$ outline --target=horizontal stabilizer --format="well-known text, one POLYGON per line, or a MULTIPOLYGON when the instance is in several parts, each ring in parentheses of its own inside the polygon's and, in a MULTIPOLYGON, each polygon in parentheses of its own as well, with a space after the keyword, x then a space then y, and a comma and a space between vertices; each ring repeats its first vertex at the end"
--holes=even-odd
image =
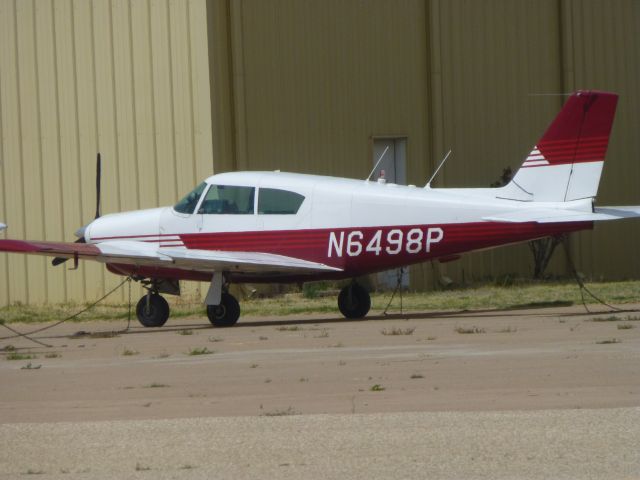
POLYGON ((626 206, 624 207, 596 207, 593 212, 587 212, 575 210, 545 208, 535 208, 510 212, 484 217, 483 220, 487 221, 517 223, 533 222, 540 223, 588 222, 593 221, 599 221, 616 220, 626 218, 640 217, 640 206, 626 206))

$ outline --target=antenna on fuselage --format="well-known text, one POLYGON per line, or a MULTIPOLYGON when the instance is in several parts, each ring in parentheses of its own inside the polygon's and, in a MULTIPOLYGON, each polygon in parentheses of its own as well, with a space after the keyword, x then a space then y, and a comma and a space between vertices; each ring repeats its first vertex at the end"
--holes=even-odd
POLYGON ((388 150, 389 148, 389 146, 387 146, 382 153, 379 158, 369 175, 365 181, 369 182, 371 178, 374 173, 378 167, 384 156, 388 150))
POLYGON ((452 152, 451 148, 445 156, 435 171, 426 184, 424 188, 430 188, 431 183, 436 176, 439 171, 449 157, 452 152))

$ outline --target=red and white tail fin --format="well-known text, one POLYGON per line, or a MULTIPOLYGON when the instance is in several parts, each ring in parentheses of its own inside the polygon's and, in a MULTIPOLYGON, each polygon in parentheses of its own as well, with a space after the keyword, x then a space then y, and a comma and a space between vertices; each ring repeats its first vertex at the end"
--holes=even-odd
POLYGON ((499 197, 525 201, 564 202, 592 198, 596 196, 616 108, 618 96, 612 93, 595 91, 579 91, 571 95, 545 133, 528 156, 509 184, 504 188, 499 197))

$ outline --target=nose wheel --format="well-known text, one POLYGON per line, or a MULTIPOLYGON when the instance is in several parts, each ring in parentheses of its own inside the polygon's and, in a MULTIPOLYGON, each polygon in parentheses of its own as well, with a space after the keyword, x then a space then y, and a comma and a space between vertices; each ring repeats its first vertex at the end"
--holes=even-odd
POLYGON ((235 325, 240 315, 240 307, 238 302, 235 297, 228 293, 224 292, 221 295, 220 305, 207 305, 207 316, 212 324, 217 327, 229 327, 235 325))
POLYGON ((137 304, 136 309, 136 314, 139 321, 144 327, 160 327, 164 325, 169 317, 170 308, 167 302, 162 296, 157 293, 150 292, 141 298, 137 304))

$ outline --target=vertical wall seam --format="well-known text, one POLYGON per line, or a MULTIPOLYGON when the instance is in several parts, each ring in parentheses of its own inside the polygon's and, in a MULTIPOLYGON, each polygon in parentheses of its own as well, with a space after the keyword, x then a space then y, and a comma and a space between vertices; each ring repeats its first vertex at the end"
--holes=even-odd
POLYGON ((116 184, 117 212, 122 211, 122 203, 120 181, 120 153, 119 142, 118 119, 118 109, 117 94, 115 68, 115 51, 113 35, 113 0, 109 0, 109 35, 110 49, 111 83, 113 110, 112 123, 113 121, 114 147, 114 160, 116 184))
MULTIPOLYGON (((101 148, 100 136, 98 103, 97 99, 98 95, 97 87, 96 56, 95 25, 95 21, 94 19, 95 13, 94 3, 91 2, 91 17, 90 22, 92 61, 92 70, 94 90, 94 116, 95 114, 94 130, 97 147, 97 151, 100 152, 101 148)), ((104 294, 106 280, 105 269, 100 269, 102 281, 101 286, 104 294)))
POLYGON ((147 9, 149 28, 148 27, 149 43, 149 59, 150 65, 149 72, 151 88, 152 101, 151 102, 152 114, 153 156, 155 173, 156 189, 155 187, 156 197, 155 203, 157 206, 160 202, 160 182, 157 153, 157 133, 156 110, 156 94, 154 76, 154 62, 153 45, 152 28, 151 5, 151 0, 147 0, 147 9))
MULTIPOLYGON (((190 111, 191 115, 190 116, 191 123, 190 128, 190 132, 192 151, 192 160, 193 182, 194 186, 199 181, 197 171, 196 131, 195 108, 193 88, 193 81, 194 77, 193 73, 192 56, 191 27, 191 20, 190 16, 191 12, 191 3, 189 0, 186 5, 187 33, 188 66, 189 78, 188 87, 189 85, 190 111)), ((177 193, 180 194, 179 190, 177 193)))
POLYGON ((179 194, 178 169, 178 163, 176 146, 175 113, 175 102, 174 79, 173 80, 174 73, 172 53, 173 44, 172 43, 173 37, 171 33, 171 10, 169 0, 166 0, 167 20, 166 29, 167 27, 168 43, 169 77, 170 99, 171 130, 171 135, 174 172, 174 185, 176 194, 179 194))
MULTIPOLYGON (((19 27, 18 21, 17 6, 18 0, 14 0, 14 24, 15 46, 15 64, 17 95, 17 111, 18 117, 17 121, 18 131, 18 156, 20 176, 20 182, 23 187, 20 192, 21 198, 21 203, 24 207, 26 199, 24 185, 24 156, 22 124, 21 78, 20 73, 19 52, 20 54, 18 29, 19 27)), ((27 267, 28 261, 26 255, 22 258, 25 275, 25 287, 29 285, 29 270, 27 267)), ((23 239, 26 239, 26 210, 21 211, 22 221, 22 230, 21 235, 23 239)), ((28 287, 24 297, 27 303, 29 302, 29 290, 28 287)))
MULTIPOLYGON (((83 192, 82 174, 83 166, 81 159, 80 134, 80 124, 78 80, 78 73, 76 42, 75 9, 75 1, 71 0, 71 18, 72 40, 72 50, 74 93, 73 96, 75 112, 75 120, 74 124, 75 134, 76 158, 76 162, 78 174, 78 184, 77 195, 79 207, 79 214, 78 225, 84 225, 86 220, 83 217, 83 210, 82 206, 83 192)), ((80 269, 82 277, 82 293, 84 299, 87 295, 87 278, 86 269, 80 269)))
MULTIPOLYGON (((0 195, 2 195, 2 216, 0 220, 6 221, 7 208, 6 205, 6 187, 7 177, 6 172, 4 169, 4 150, 3 146, 5 137, 4 133, 3 116, 3 104, 0 100, 0 169, 3 169, 2 182, 2 191, 0 195)), ((3 253, 5 264, 3 275, 5 278, 5 297, 8 303, 10 298, 9 291, 9 266, 8 255, 7 253, 3 253)), ((2 77, 0 74, 0 99, 1 99, 2 85, 2 77)))
MULTIPOLYGON (((58 54, 56 33, 55 10, 54 0, 51 0, 51 18, 53 41, 53 52, 54 56, 53 63, 55 86, 56 95, 54 100, 55 104, 56 120, 57 145, 58 163, 58 195, 60 202, 60 210, 62 230, 64 232, 66 231, 65 214, 63 188, 63 172, 62 159, 61 136, 61 130, 60 126, 61 122, 60 113, 60 83, 58 67, 58 54)), ((68 301, 67 270, 63 267, 63 297, 65 302, 68 301)))
MULTIPOLYGON (((41 212, 45 212, 44 178, 43 157, 44 159, 43 142, 43 133, 40 88, 41 83, 38 48, 38 37, 36 5, 33 0, 33 14, 32 18, 33 28, 34 53, 35 79, 36 87, 35 98, 37 109, 38 142, 39 160, 39 185, 41 197, 41 212)), ((39 262, 44 270, 44 298, 47 303, 49 296, 49 287, 47 279, 48 277, 47 273, 46 258, 41 258, 39 262)), ((45 215, 41 216, 41 224, 43 235, 45 240, 49 240, 47 237, 47 233, 45 215)))
POLYGON ((140 209, 141 205, 140 190, 140 172, 139 159, 140 155, 138 137, 138 124, 136 98, 136 89, 134 73, 134 59, 133 36, 132 13, 132 6, 131 2, 128 2, 128 17, 129 39, 130 78, 132 90, 132 99, 133 127, 134 130, 133 135, 135 158, 133 163, 136 189, 136 208, 140 209))

